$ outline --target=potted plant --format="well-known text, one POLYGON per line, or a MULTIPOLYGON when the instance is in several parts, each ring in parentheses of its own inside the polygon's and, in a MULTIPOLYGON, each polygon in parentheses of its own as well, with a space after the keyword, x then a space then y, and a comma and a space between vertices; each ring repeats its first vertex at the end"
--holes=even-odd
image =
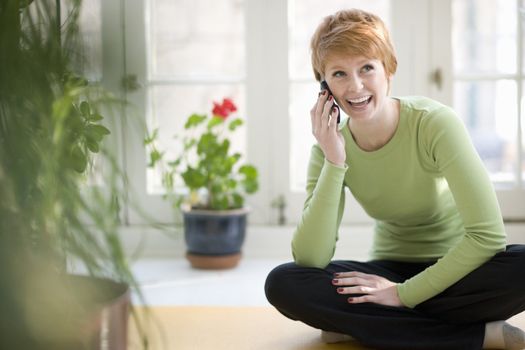
POLYGON ((0 195, 0 307, 0 349, 126 349, 128 314, 130 310, 130 285, 140 296, 140 290, 128 265, 120 242, 117 199, 121 196, 122 174, 103 141, 111 133, 104 123, 102 106, 116 100, 95 84, 90 83, 78 72, 74 71, 74 62, 79 62, 81 49, 78 32, 79 1, 28 1, 8 0, 0 2, 0 195), (105 167, 102 187, 86 185, 95 154, 105 167), (80 268, 89 273, 82 275, 71 274, 80 268))
POLYGON ((159 167, 162 175, 162 183, 166 191, 165 197, 172 201, 175 208, 181 209, 183 217, 185 239, 187 246, 187 257, 193 267, 213 269, 231 268, 237 265, 241 257, 241 248, 244 241, 248 209, 244 204, 244 195, 255 193, 258 189, 258 173, 256 168, 249 164, 240 165, 241 154, 230 151, 230 141, 228 137, 244 123, 241 118, 231 118, 238 109, 230 98, 226 98, 220 103, 215 102, 211 115, 203 114, 193 114, 188 117, 184 125, 185 133, 180 139, 181 153, 173 159, 166 159, 165 152, 158 149, 155 144, 158 134, 158 128, 145 141, 150 157, 150 167, 159 167), (180 184, 184 184, 187 194, 180 194, 180 184))

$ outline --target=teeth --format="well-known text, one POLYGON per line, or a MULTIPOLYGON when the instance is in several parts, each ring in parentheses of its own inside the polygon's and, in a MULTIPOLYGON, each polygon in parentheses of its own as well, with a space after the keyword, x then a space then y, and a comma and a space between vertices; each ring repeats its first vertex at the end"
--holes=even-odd
POLYGON ((360 103, 365 101, 369 99, 371 97, 369 96, 365 96, 357 99, 350 99, 349 101, 352 103, 360 103))

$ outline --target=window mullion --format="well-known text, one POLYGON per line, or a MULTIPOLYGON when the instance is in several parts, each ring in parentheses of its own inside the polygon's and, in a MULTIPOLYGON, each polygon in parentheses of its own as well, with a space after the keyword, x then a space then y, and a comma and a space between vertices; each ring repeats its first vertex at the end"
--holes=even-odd
POLYGON ((287 182, 282 180, 288 176, 284 170, 288 161, 286 157, 288 148, 288 76, 287 57, 288 37, 282 33, 287 33, 287 2, 280 0, 245 0, 246 11, 245 15, 246 45, 246 112, 248 116, 247 121, 247 154, 251 162, 257 165, 260 175, 260 190, 254 195, 247 198, 248 204, 253 210, 250 217, 251 223, 270 223, 272 216, 270 209, 270 202, 278 194, 285 190, 284 186, 287 182))
POLYGON ((517 96, 518 109, 517 114, 518 119, 517 124, 517 136, 518 140, 517 145, 517 185, 520 190, 524 187, 522 172, 523 164, 523 143, 522 116, 523 112, 522 105, 523 93, 524 95, 523 86, 524 82, 523 69, 524 62, 523 51, 523 41, 525 38, 524 32, 525 12, 525 0, 516 0, 518 9, 517 14, 518 17, 517 22, 518 27, 517 30, 517 96))
POLYGON ((164 78, 150 78, 148 82, 147 81, 147 86, 164 85, 188 85, 197 84, 201 85, 234 84, 244 84, 246 80, 245 78, 229 77, 206 77, 202 77, 180 78, 162 77, 164 78))
POLYGON ((454 81, 487 81, 510 80, 514 80, 519 79, 520 74, 502 74, 492 73, 494 74, 488 73, 459 73, 454 75, 454 81))

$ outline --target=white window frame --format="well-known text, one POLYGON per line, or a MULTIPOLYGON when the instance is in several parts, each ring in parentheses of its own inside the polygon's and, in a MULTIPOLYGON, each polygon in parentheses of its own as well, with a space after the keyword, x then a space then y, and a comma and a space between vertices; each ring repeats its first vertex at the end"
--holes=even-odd
MULTIPOLYGON (((516 182, 513 188, 495 188, 503 217, 506 222, 523 222, 525 218, 525 185, 521 172, 523 159, 523 151, 521 145, 524 135, 522 121, 525 106, 519 104, 525 103, 520 101, 520 96, 525 101, 522 83, 525 79, 522 66, 524 61, 523 51, 525 16, 516 12, 518 27, 517 68, 518 74, 490 74, 490 76, 483 74, 457 75, 453 74, 451 33, 452 23, 452 5, 451 0, 430 0, 432 11, 431 40, 431 48, 433 65, 430 70, 431 73, 439 68, 442 72, 444 96, 434 83, 430 85, 429 96, 436 98, 452 106, 453 102, 453 84, 455 80, 464 82, 481 80, 486 81, 495 81, 499 79, 510 79, 518 82, 517 93, 518 112, 517 117, 517 153, 516 182)), ((514 0, 519 8, 525 8, 525 0, 514 0)))

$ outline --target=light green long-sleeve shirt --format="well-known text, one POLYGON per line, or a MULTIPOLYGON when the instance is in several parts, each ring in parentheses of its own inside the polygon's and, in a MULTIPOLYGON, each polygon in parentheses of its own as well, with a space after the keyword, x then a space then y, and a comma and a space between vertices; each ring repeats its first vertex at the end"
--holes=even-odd
POLYGON ((491 182, 462 122, 450 108, 425 97, 404 97, 400 100, 400 119, 395 134, 388 143, 378 150, 366 153, 357 146, 345 122, 341 128, 346 144, 346 164, 341 168, 327 161, 318 145, 313 145, 307 176, 307 195, 302 216, 293 237, 292 250, 295 261, 299 265, 323 268, 331 261, 335 250, 339 227, 344 210, 344 188, 348 187, 355 198, 376 222, 371 258, 413 262, 438 261, 423 272, 397 285, 398 295, 405 306, 412 307, 442 292, 505 248, 506 237, 499 207, 491 182))

